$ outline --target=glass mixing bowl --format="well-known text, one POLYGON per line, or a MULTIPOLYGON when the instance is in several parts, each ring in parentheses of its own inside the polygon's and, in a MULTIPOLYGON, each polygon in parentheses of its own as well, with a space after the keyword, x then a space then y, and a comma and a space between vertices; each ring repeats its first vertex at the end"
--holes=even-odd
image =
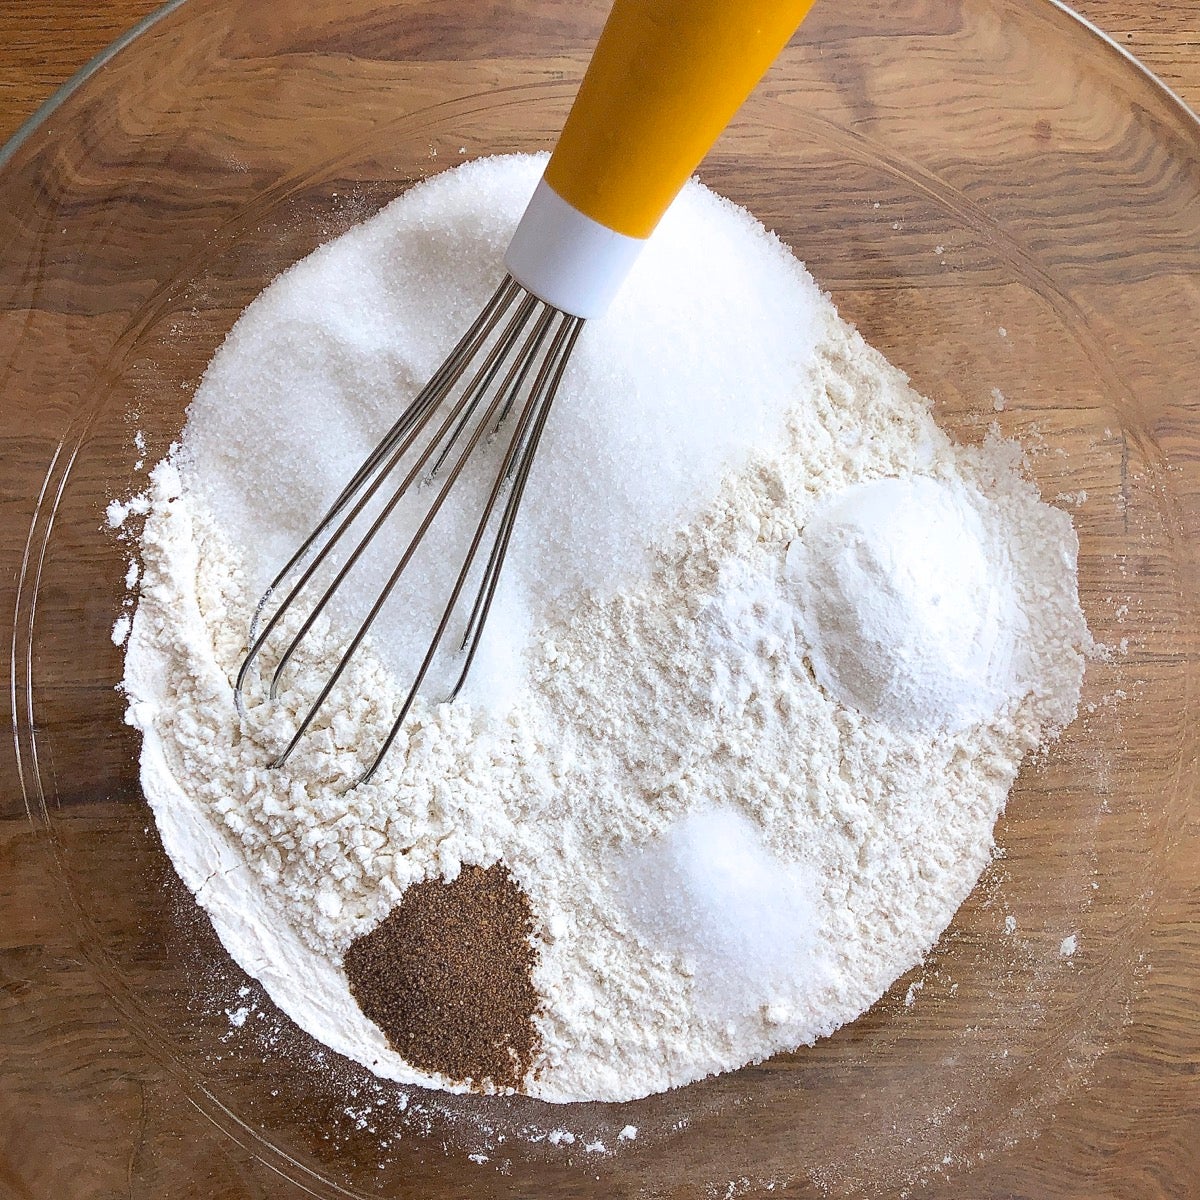
POLYGON ((1135 63, 1064 10, 1041 0, 827 0, 814 14, 702 167, 704 181, 749 208, 799 252, 845 314, 935 402, 938 417, 959 439, 978 440, 994 425, 1021 442, 1045 499, 1069 508, 1079 532, 1082 600, 1102 652, 1089 668, 1081 716, 1049 754, 1028 763, 997 831, 1001 853, 924 966, 903 979, 862 1019, 812 1048, 638 1103, 559 1108, 519 1098, 457 1098, 383 1085, 300 1034, 232 964, 164 856, 137 782, 137 741, 122 724, 121 655, 109 633, 125 606, 129 543, 105 528, 105 504, 134 492, 180 430, 191 388, 239 312, 277 272, 431 173, 475 155, 551 147, 602 19, 604 4, 541 0, 476 5, 436 0, 193 0, 172 6, 77 83, 0 157, 0 397, 4 462, 2 523, 14 752, 2 762, 3 1177, 23 1196, 750 1195, 788 1186, 789 1195, 1178 1196, 1198 1170, 1197 897, 1197 566, 1200 338, 1200 130, 1195 119, 1135 63))

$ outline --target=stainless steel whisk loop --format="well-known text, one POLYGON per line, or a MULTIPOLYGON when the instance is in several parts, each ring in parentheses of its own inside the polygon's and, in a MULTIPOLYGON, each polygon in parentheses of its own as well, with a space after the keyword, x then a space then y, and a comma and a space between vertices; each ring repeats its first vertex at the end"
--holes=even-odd
POLYGON ((332 692, 410 563, 474 452, 486 438, 508 428, 509 441, 448 600, 418 670, 386 738, 358 782, 367 782, 375 773, 403 725, 443 641, 483 544, 491 541, 458 651, 465 657, 448 699, 456 698, 470 670, 490 610, 528 478, 551 406, 584 320, 551 306, 508 275, 442 365, 360 466, 326 513, 267 589, 251 623, 248 652, 237 675, 234 692, 238 707, 245 716, 243 693, 251 669, 287 614, 317 596, 297 632, 289 639, 272 672, 269 694, 275 700, 282 676, 304 640, 393 512, 418 483, 437 484, 404 551, 284 750, 270 765, 276 768, 286 762, 332 692), (326 586, 312 581, 364 512, 377 499, 382 505, 326 586), (273 600, 286 584, 287 593, 262 624, 273 600), (400 465, 415 452, 416 456, 404 471, 400 465), (402 476, 387 493, 391 476, 402 476))
POLYGON ((413 684, 382 747, 362 778, 370 779, 403 725, 445 634, 490 528, 490 547, 460 647, 466 658, 450 698, 460 691, 480 642, 534 456, 565 367, 585 319, 604 314, 666 209, 763 72, 788 41, 814 0, 613 0, 608 19, 546 170, 523 211, 504 257, 507 277, 452 353, 368 458, 265 594, 251 627, 249 650, 234 688, 240 711, 248 672, 286 615, 299 608, 306 590, 320 594, 273 668, 271 697, 298 648, 386 521, 418 480, 442 481, 405 551, 276 765, 286 761, 317 715, 414 556, 472 453, 489 433, 508 427, 511 438, 460 572, 413 684), (261 619, 286 583, 288 592, 259 632, 261 619), (350 550, 344 562, 328 558, 343 539, 350 550), (325 588, 314 577, 325 563, 334 580, 325 588), (404 478, 388 496, 386 482, 394 472, 404 478))

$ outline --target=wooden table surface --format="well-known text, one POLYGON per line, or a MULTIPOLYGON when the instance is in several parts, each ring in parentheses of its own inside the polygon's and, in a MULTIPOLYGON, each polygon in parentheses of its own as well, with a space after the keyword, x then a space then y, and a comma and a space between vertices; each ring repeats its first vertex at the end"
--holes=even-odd
MULTIPOLYGON (((0 5, 0 141, 5 140, 61 83, 121 34, 160 6, 153 0, 12 0, 0 5)), ((1194 0, 1076 0, 1075 9, 1110 34, 1169 85, 1194 109, 1200 112, 1200 5, 1194 0)))
MULTIPOLYGON (((82 1105, 74 1116, 60 1101, 74 1082, 66 1078, 61 1092, 46 1090, 57 1107, 25 1105, 24 1124, 0 1122, 0 1196, 35 1197, 12 1164, 37 1157, 47 1162, 38 1179, 56 1179, 57 1190, 40 1189, 35 1196, 57 1194, 65 1199, 122 1194, 153 1200, 169 1195, 189 1199, 300 1196, 302 1189, 276 1184, 269 1190, 243 1165, 249 1154, 236 1147, 225 1162, 218 1147, 240 1139, 232 1117, 224 1125, 207 1110, 201 1115, 179 1100, 169 1078, 136 1077, 108 1048, 112 1017, 98 1004, 86 1009, 88 1024, 63 1028, 64 1060, 90 1063, 96 1093, 104 1098, 102 1121, 82 1105), (101 1183, 89 1184, 82 1176, 108 1146, 107 1161, 128 1154, 101 1183), (163 1117, 156 1132, 149 1114, 167 1112, 179 1109, 178 1128, 163 1117), (172 1183, 174 1169, 203 1191, 184 1191, 172 1183), (222 1131, 220 1138, 205 1126, 205 1118, 222 1131), (61 1154, 48 1148, 60 1140, 61 1154)), ((153 0, 0 0, 0 144, 61 84, 122 33, 160 6, 153 0)), ((1089 1195, 1122 1200, 1200 1198, 1200 1184, 1194 1174, 1197 1153, 1182 1146, 1180 1113, 1188 1120, 1197 1111, 1194 1087, 1185 1102, 1140 1090, 1139 1125, 1122 1124, 1090 1109, 1083 1119, 1098 1127, 1088 1162, 1096 1161, 1105 1185, 1089 1195)), ((1194 110, 1200 111, 1200 0, 1077 0, 1076 8, 1146 64, 1194 110)), ((1140 1044, 1129 1051, 1130 1088, 1140 1079, 1174 1080, 1180 1089, 1194 1086, 1198 1066, 1194 1031, 1195 979, 1171 977, 1171 1006, 1160 1042, 1140 1044)), ((6 931, 12 977, 0 976, 0 992, 19 999, 38 972, 47 973, 38 956, 47 921, 30 907, 23 926, 6 931)), ((1192 957, 1200 930, 1194 901, 1173 924, 1182 950, 1192 957)), ((1041 1176, 1026 1186, 1016 1183, 988 1195, 1043 1200, 1041 1176)), ((1172 948, 1168 943, 1153 968, 1170 970, 1172 948)), ((0 1066, 8 1054, 16 1063, 18 1047, 0 1042, 0 1066)), ((1072 1152, 1062 1124, 1043 1138, 1043 1147, 1058 1135, 1072 1152)), ((16 887, 0 869, 0 900, 16 887)), ((72 962, 63 951, 61 978, 74 979, 72 962)), ((12 581, 0 574, 0 610, 12 581)), ((15 460, 0 461, 0 485, 15 460)), ((58 1060, 48 1057, 44 1073, 56 1072, 58 1060)), ((0 440, 0 460, 15 453, 0 440)), ((156 953, 152 938, 146 936, 145 956, 156 953)), ((1019 1161, 1006 1178, 1020 1181, 1019 1161)), ((68 993, 66 997, 84 1012, 83 1000, 68 993)), ((19 1111, 19 1097, 0 1112, 19 1111)), ((28 1024, 41 1035, 36 1013, 28 1024)), ((249 1089, 256 1064, 246 1068, 249 1089)), ((11 249, 0 237, 0 257, 11 249)), ((932 978, 926 997, 940 986, 932 978)), ((16 860, 0 856, 0 868, 16 860)), ((197 927, 197 938, 213 937, 197 927)))

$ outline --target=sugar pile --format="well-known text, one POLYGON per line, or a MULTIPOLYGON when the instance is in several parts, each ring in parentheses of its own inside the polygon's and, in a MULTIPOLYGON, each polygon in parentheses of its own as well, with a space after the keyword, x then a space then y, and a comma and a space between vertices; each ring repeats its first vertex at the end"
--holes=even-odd
MULTIPOLYGON (((515 538, 467 696, 484 707, 504 706, 520 688, 531 629, 562 597, 584 590, 607 596, 651 570, 650 550, 713 502, 723 474, 781 439, 793 397, 792 380, 813 363, 821 296, 810 277, 751 217, 711 192, 697 190, 663 223, 607 319, 590 325, 571 359, 521 507, 521 537, 515 538)), ((210 365, 192 404, 179 462, 185 490, 205 506, 234 545, 254 548, 245 561, 248 587, 261 592, 404 405, 438 365, 492 292, 512 221, 540 177, 544 158, 480 159, 413 189, 390 206, 386 219, 366 222, 286 271, 247 309, 210 365)), ((437 546, 408 573, 375 627, 375 648, 399 676, 420 656, 467 532, 482 507, 483 472, 460 494, 453 531, 437 530, 437 546)), ((394 519, 359 576, 378 586, 399 557, 408 523, 394 519)), ((375 594, 367 582, 358 583, 362 597, 375 594)))
MULTIPOLYGON (((500 862, 528 898, 535 925, 538 1048, 522 1089, 551 1101, 631 1099, 809 1043, 857 1016, 930 949, 992 856, 992 828, 1023 758, 1075 715, 1088 637, 1077 598, 1073 528, 1021 475, 1019 451, 994 439, 978 449, 952 445, 907 382, 842 321, 793 257, 745 214, 693 183, 682 192, 613 312, 586 327, 540 457, 504 610, 493 621, 493 674, 470 700, 445 706, 422 702, 371 784, 345 786, 390 723, 386 637, 351 668, 352 701, 304 739, 285 771, 267 770, 272 748, 303 711, 291 691, 238 717, 230 684, 260 585, 485 295, 540 163, 502 158, 439 176, 294 268, 245 313, 197 393, 180 453, 155 468, 142 544, 144 572, 125 663, 130 722, 143 731, 142 780, 168 851, 233 956, 305 1030, 385 1077, 463 1091, 466 1082, 414 1069, 356 1006, 341 965, 347 946, 380 922, 414 883, 500 862)), ((321 677, 341 652, 333 633, 317 638, 308 671, 321 677)))

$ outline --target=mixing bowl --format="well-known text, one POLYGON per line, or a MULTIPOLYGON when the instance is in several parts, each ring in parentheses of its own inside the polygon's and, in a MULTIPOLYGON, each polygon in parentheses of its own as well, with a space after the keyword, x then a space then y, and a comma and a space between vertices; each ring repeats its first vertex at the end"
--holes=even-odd
POLYGON ((704 181, 751 209, 799 253, 850 320, 934 399, 937 417, 963 441, 997 428, 1020 442, 1044 498, 1069 509, 1079 530, 1081 596, 1097 643, 1079 718, 1051 751, 1027 764, 998 829, 999 855, 932 954, 859 1021, 814 1047, 636 1104, 556 1107, 519 1098, 455 1098, 382 1084, 300 1034, 232 964, 165 858, 137 783, 137 741, 122 724, 121 653, 109 633, 128 603, 124 576, 135 546, 105 526, 105 505, 135 493, 180 430, 191 389, 238 313, 277 272, 432 172, 480 154, 551 147, 603 16, 603 3, 410 0, 193 0, 172 6, 71 90, 0 157, 0 397, 3 444, 4 627, 11 630, 11 751, 2 760, 2 1178, 21 1197, 651 1195, 1014 1196, 1184 1196, 1200 1172, 1200 1039, 1192 1009, 1200 974, 1196 757, 1200 436, 1200 127, 1170 93, 1068 12, 1042 0, 829 0, 817 10, 700 170, 704 181))

